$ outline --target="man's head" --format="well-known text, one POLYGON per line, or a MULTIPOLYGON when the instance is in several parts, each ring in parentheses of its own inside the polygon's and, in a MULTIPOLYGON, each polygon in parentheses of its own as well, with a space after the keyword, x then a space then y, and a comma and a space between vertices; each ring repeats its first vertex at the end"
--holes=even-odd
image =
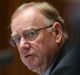
POLYGON ((64 24, 65 25, 63 20, 56 9, 47 3, 45 2, 40 3, 36 2, 31 2, 33 3, 24 4, 19 7, 12 16, 11 23, 11 27, 12 35, 11 33, 12 40, 17 47, 20 54, 21 59, 22 61, 29 69, 34 71, 40 74, 44 73, 49 67, 52 63, 53 62, 54 62, 60 51, 60 49, 62 45, 67 38, 67 35, 64 24))

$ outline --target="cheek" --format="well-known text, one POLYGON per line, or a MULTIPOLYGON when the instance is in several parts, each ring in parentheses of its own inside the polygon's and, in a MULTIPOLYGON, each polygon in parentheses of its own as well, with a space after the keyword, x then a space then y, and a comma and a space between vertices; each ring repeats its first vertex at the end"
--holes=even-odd
POLYGON ((43 48, 42 51, 45 58, 45 60, 47 63, 47 64, 53 60, 54 60, 57 54, 58 50, 57 48, 59 47, 57 45, 54 37, 48 36, 46 37, 45 35, 44 38, 45 36, 44 41, 43 39, 41 47, 43 48))
MULTIPOLYGON (((38 46, 40 50, 38 51, 39 55, 44 63, 46 64, 48 62, 48 58, 50 54, 50 49, 52 46, 50 44, 50 40, 47 40, 46 37, 42 40, 40 41, 38 41, 36 45, 37 45, 37 48, 38 46)), ((51 53, 52 53, 52 52, 51 51, 51 53)))
POLYGON ((43 47, 42 43, 38 42, 40 43, 34 43, 32 47, 32 51, 36 57, 38 61, 40 61, 42 63, 44 59, 44 45, 43 47))
POLYGON ((41 44, 39 43, 35 43, 31 42, 32 46, 29 52, 33 55, 27 59, 28 58, 24 58, 24 54, 22 50, 21 53, 19 50, 20 56, 20 57, 22 61, 28 68, 32 70, 35 69, 40 68, 43 64, 44 56, 43 52, 43 48, 41 44))

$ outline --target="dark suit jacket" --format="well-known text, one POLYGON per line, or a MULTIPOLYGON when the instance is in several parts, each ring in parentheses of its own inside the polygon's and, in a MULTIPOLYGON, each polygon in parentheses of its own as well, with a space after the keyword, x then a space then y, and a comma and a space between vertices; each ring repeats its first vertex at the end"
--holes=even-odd
POLYGON ((61 49, 61 53, 60 54, 56 60, 50 71, 49 75, 80 75, 80 45, 78 44, 74 44, 66 42, 61 49))

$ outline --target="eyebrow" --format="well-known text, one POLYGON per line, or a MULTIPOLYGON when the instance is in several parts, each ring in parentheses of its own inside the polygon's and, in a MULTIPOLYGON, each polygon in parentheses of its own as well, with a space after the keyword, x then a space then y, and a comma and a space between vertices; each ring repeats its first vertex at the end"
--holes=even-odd
MULTIPOLYGON (((32 26, 28 27, 27 29, 27 27, 23 29, 21 33, 25 31, 26 30, 36 29, 36 31, 38 27, 32 26)), ((12 35, 11 33, 11 37, 17 34, 16 30, 12 35)))

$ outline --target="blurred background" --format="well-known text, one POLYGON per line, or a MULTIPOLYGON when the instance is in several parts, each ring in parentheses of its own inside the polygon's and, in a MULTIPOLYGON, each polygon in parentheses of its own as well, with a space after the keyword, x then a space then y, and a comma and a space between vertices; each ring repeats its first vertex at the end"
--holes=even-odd
POLYGON ((46 1, 48 2, 58 9, 58 10, 65 21, 67 30, 68 30, 69 37, 71 42, 76 43, 78 42, 79 44, 80 40, 79 37, 80 39, 80 0, 0 0, 0 75, 36 75, 38 74, 34 73, 26 68, 24 65, 25 64, 22 64, 21 60, 20 60, 18 52, 16 48, 12 48, 9 43, 10 35, 11 32, 10 31, 8 27, 9 27, 10 23, 10 19, 12 14, 18 6, 19 6, 23 3, 25 2, 38 1, 46 1))

